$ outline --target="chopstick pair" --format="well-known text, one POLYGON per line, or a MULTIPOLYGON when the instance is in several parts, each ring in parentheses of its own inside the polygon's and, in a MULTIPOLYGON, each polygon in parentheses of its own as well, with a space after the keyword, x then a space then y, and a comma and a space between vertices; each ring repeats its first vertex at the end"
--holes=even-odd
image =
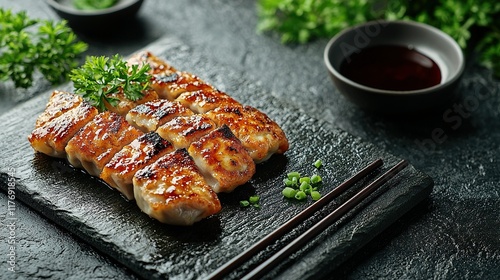
MULTIPOLYGON (((369 195, 407 166, 409 162, 402 160, 377 179, 361 190, 332 212, 305 232, 275 254, 244 276, 242 279, 258 279, 277 265, 281 261, 303 246, 309 241, 335 222, 343 215, 353 208, 369 195)), ((335 188, 325 196, 314 203, 284 224, 250 247, 210 274, 206 279, 220 279, 245 262, 269 245, 290 231, 296 226, 310 217, 316 212, 342 193, 348 188, 367 176, 370 172, 383 165, 382 159, 377 159, 335 188)))

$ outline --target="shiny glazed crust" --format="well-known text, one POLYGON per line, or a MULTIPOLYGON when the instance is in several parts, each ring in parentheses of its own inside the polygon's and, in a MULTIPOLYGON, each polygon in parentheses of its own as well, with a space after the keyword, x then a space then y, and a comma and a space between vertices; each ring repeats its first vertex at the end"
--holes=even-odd
POLYGON ((182 93, 176 100, 196 113, 205 113, 218 107, 236 105, 240 105, 236 100, 232 98, 228 95, 218 90, 212 88, 182 93))
POLYGON ((238 186, 243 184, 250 180, 255 173, 256 169, 254 161, 238 139, 234 135, 228 127, 224 125, 220 128, 215 130, 191 144, 188 151, 208 183, 216 193, 223 192, 231 192, 238 186))
POLYGON ((164 99, 158 99, 138 106, 128 112, 126 119, 131 124, 145 132, 154 131, 160 126, 178 116, 188 116, 193 115, 193 112, 184 106, 177 102, 164 99))
POLYGON ((162 156, 173 151, 174 149, 173 145, 169 142, 163 139, 156 132, 150 132, 141 136, 122 148, 119 152, 115 154, 111 160, 106 164, 100 176, 103 180, 111 186, 119 190, 126 198, 130 200, 134 199, 133 188, 133 176, 137 171, 154 162, 162 156))
POLYGON ((208 133, 213 130, 217 127, 215 123, 210 119, 204 116, 200 115, 193 115, 191 116, 182 116, 175 118, 161 126, 157 129, 157 133, 162 137, 166 139, 172 143, 176 149, 184 148, 188 148, 192 142, 197 140, 208 133))
POLYGON ((124 118, 113 112, 106 111, 96 116, 93 120, 83 127, 68 143, 66 147, 66 151, 68 160, 72 165, 79 168, 84 168, 90 174, 94 176, 99 176, 105 164, 109 162, 113 156, 125 146, 143 134, 141 132, 126 122, 124 118))
POLYGON ((181 149, 173 152, 162 157, 154 163, 137 172, 133 178, 134 194, 137 204, 142 211, 161 222, 176 225, 190 225, 204 218, 219 212, 221 209, 220 201, 215 193, 205 181, 194 162, 185 149, 181 149))
POLYGON ((33 130, 28 139, 35 150, 50 156, 57 157, 65 157, 66 155, 65 147, 70 140, 75 134, 98 114, 98 110, 94 107, 85 102, 81 102, 79 105, 54 118, 33 130))
POLYGON ((289 144, 285 134, 279 126, 264 113, 250 106, 234 106, 228 106, 220 107, 206 113, 206 116, 212 119, 218 126, 227 125, 238 139, 242 142, 243 146, 247 149, 254 161, 258 163, 267 160, 273 153, 283 153, 289 148, 289 144))

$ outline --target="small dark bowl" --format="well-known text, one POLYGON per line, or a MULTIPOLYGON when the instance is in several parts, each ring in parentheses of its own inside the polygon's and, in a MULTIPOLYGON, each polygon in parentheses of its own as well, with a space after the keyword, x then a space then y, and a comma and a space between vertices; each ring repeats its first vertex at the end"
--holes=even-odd
POLYGON ((54 9, 59 16, 67 20, 69 25, 73 28, 84 31, 102 31, 107 29, 116 27, 128 20, 134 17, 142 5, 143 0, 120 0, 113 6, 109 8, 94 11, 80 10, 74 7, 71 0, 46 0, 48 4, 54 9))
POLYGON ((461 48, 452 38, 440 30, 425 24, 408 21, 372 21, 344 30, 332 38, 327 45, 324 52, 324 60, 330 75, 337 89, 348 99, 362 108, 376 112, 392 114, 413 113, 431 110, 444 106, 453 97, 455 89, 464 70, 464 58, 461 48), (442 79, 440 84, 423 89, 406 91, 386 90, 369 87, 353 81, 341 74, 339 70, 341 63, 352 53, 346 54, 346 50, 355 50, 359 51, 364 48, 379 45, 393 45, 410 47, 430 58, 440 67, 442 79))

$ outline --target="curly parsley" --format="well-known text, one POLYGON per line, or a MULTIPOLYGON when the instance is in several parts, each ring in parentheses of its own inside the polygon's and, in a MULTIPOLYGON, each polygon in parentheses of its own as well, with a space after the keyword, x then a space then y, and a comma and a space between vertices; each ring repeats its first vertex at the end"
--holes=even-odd
POLYGON ((500 2, 488 0, 424 0, 420 1, 392 0, 383 1, 371 0, 258 0, 259 21, 256 29, 261 32, 274 30, 280 34, 282 43, 298 42, 304 43, 315 38, 330 37, 349 26, 376 19, 408 19, 426 23, 441 29, 455 39, 465 51, 476 47, 483 65, 492 69, 496 75, 500 77, 500 2))
POLYGON ((14 83, 15 87, 20 88, 27 88, 33 85, 33 75, 36 70, 42 73, 47 80, 53 84, 58 84, 67 80, 70 70, 78 66, 77 56, 87 49, 87 44, 77 40, 77 36, 72 31, 66 24, 66 20, 57 23, 47 20, 39 20, 30 18, 25 12, 14 13, 10 10, 0 9, 0 80, 5 81, 11 79, 14 83))
POLYGON ((112 96, 122 91, 126 98, 130 100, 135 101, 143 97, 143 91, 149 89, 150 76, 148 72, 150 68, 149 64, 143 64, 142 66, 136 65, 129 66, 123 58, 119 55, 115 55, 111 58, 100 56, 91 56, 87 57, 85 64, 80 67, 71 71, 70 77, 73 82, 75 89, 75 93, 82 95, 84 99, 101 111, 106 110, 106 103, 116 106, 119 100, 112 96))

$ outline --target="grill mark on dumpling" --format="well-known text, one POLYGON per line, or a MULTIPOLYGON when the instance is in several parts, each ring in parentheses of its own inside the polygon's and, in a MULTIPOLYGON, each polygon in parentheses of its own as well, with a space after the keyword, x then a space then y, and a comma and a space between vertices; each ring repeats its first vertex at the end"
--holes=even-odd
POLYGON ((197 113, 205 113, 218 107, 233 105, 241 105, 234 99, 225 93, 218 90, 214 88, 209 88, 207 89, 198 90, 194 91, 190 91, 180 94, 176 100, 193 111, 197 113))
POLYGON ((221 192, 231 192, 234 188, 247 182, 254 174, 256 170, 254 161, 239 139, 234 135, 228 126, 224 126, 212 131, 191 144, 188 150, 207 182, 216 193, 221 192))
POLYGON ((173 144, 163 139, 157 134, 154 132, 149 132, 139 137, 124 147, 118 152, 113 157, 105 166, 99 177, 110 185, 118 190, 129 199, 134 199, 133 188, 133 177, 137 171, 152 163, 160 157, 174 150, 173 144))
POLYGON ((90 175, 99 176, 105 166, 114 156, 118 152, 126 145, 133 141, 144 134, 126 122, 125 118, 115 113, 109 111, 105 111, 96 116, 93 120, 86 124, 68 143, 65 149, 70 163, 76 167, 83 167, 90 175))
POLYGON ((174 82, 179 78, 179 75, 178 74, 174 72, 175 73, 170 73, 168 74, 164 73, 153 75, 154 79, 159 82, 163 83, 167 83, 174 82))
POLYGON ((129 112, 126 117, 127 121, 138 128, 146 132, 151 131, 155 131, 160 126, 178 116, 193 115, 192 111, 176 101, 171 101, 164 99, 158 99, 138 106, 129 112))
POLYGON ((171 143, 165 140, 159 135, 155 132, 150 132, 143 135, 138 138, 139 141, 143 141, 147 143, 153 147, 153 149, 147 151, 147 157, 152 158, 163 150, 172 147, 171 143))
POLYGON ((89 122, 98 114, 98 110, 86 102, 82 102, 77 106, 70 110, 34 129, 28 138, 34 150, 55 157, 65 157, 66 153, 65 148, 67 144, 79 130, 89 122))
POLYGON ((169 141, 177 148, 186 148, 194 141, 205 135, 217 127, 215 123, 210 119, 205 116, 201 115, 194 115, 190 116, 180 116, 175 118, 161 126, 156 131, 160 136, 169 141))
POLYGON ((52 94, 47 105, 46 106, 44 112, 37 118, 35 126, 36 128, 41 126, 55 118, 56 118, 68 111, 78 106, 83 100, 80 96, 68 92, 55 90, 52 94))

